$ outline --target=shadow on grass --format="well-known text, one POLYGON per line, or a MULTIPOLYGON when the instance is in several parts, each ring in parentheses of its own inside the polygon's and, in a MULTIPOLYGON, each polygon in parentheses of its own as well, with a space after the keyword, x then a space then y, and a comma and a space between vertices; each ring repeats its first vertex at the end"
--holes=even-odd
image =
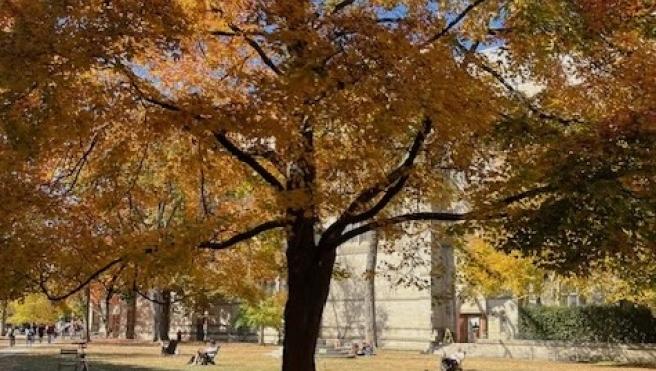
MULTIPOLYGON (((0 355, 0 370, 5 371, 52 371, 57 370, 60 363, 63 359, 56 355, 30 354, 13 354, 9 355, 0 355)), ((171 363, 165 367, 108 363, 107 359, 119 358, 115 353, 109 357, 97 357, 97 355, 92 355, 88 361, 90 371, 161 371, 176 370, 184 368, 181 358, 170 359, 171 363)), ((60 371, 74 371, 74 366, 62 366, 60 371)), ((157 361, 157 358, 152 359, 157 361)), ((208 367, 207 371, 211 370, 208 367)))

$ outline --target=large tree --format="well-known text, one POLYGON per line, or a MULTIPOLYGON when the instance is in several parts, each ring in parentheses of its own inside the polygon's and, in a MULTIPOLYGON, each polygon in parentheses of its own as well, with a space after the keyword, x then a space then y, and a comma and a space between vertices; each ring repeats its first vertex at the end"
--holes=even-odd
MULTIPOLYGON (((76 191, 79 173, 112 172, 115 164, 141 155, 140 143, 187 141, 201 148, 196 165, 179 169, 192 180, 201 173, 200 199, 204 201, 204 185, 211 183, 244 204, 183 234, 189 250, 225 250, 260 234, 280 228, 286 235, 288 295, 285 311, 283 370, 314 370, 314 351, 338 246, 359 234, 407 222, 430 221, 498 220, 496 240, 553 252, 553 262, 576 261, 577 242, 589 241, 588 229, 552 222, 562 215, 603 215, 606 221, 622 210, 616 227, 596 235, 585 256, 602 258, 631 248, 625 243, 619 251, 611 241, 629 229, 643 254, 654 246, 646 226, 653 226, 653 167, 646 166, 653 143, 622 135, 628 127, 653 136, 654 59, 654 9, 651 1, 559 0, 549 1, 305 0, 51 1, 16 0, 3 2, 0 9, 0 45, 6 52, 0 56, 3 141, 14 145, 29 163, 49 164, 52 173, 34 176, 63 175, 66 190, 76 191), (444 198, 453 169, 469 176, 471 212, 436 211, 427 206, 407 213, 409 201, 420 198, 422 206, 444 198), (585 197, 608 178, 615 180, 614 196, 634 198, 642 214, 630 216, 629 208, 596 207, 606 197, 585 197), (603 152, 607 137, 619 159, 639 157, 642 162, 605 173, 603 152), (488 139, 504 129, 511 140, 510 148, 488 139), (519 88, 522 84, 535 85, 540 92, 532 97, 519 88), (87 166, 93 157, 106 166, 87 166), (526 228, 507 229, 516 220, 526 228), (559 158, 570 160, 570 167, 562 168, 559 158), (573 242, 562 250, 558 242, 573 242), (237 191, 248 182, 249 192, 237 191)), ((122 248, 103 253, 99 272, 134 255, 122 248)), ((162 253, 165 240, 155 239, 157 246, 147 250, 152 256, 162 253)), ((108 185, 98 181, 94 188, 102 192, 108 185)))

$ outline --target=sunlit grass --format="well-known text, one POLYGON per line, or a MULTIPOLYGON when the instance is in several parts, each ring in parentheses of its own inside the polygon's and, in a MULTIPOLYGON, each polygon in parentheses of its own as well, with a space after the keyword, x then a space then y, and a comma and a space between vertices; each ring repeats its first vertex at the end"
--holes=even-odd
MULTIPOLYGON (((217 366, 194 366, 185 364, 201 344, 185 344, 181 346, 179 355, 167 357, 159 356, 159 347, 147 343, 131 344, 103 344, 95 343, 88 348, 90 371, 117 371, 122 370, 131 371, 198 370, 270 371, 279 370, 280 359, 275 357, 277 347, 264 347, 248 344, 224 344, 216 360, 217 366)), ((321 371, 368 371, 437 370, 437 357, 410 352, 381 351, 377 356, 357 359, 317 359, 317 368, 321 371)), ((44 371, 57 370, 59 349, 65 345, 59 344, 35 346, 25 353, 26 348, 22 347, 15 348, 14 353, 8 353, 6 348, 0 349, 0 371, 44 371)), ((547 362, 498 359, 466 359, 465 370, 469 371, 548 370, 560 371, 579 370, 645 370, 631 367, 615 367, 608 365, 571 364, 547 362)))

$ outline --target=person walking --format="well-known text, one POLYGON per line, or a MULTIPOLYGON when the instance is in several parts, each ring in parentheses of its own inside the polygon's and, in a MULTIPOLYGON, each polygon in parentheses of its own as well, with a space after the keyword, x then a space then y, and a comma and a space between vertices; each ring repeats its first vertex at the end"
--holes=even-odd
POLYGON ((55 335, 55 330, 54 325, 48 325, 46 329, 46 331, 48 339, 48 344, 51 344, 53 339, 54 333, 55 335))
POLYGON ((26 345, 29 346, 27 347, 32 346, 33 342, 34 335, 34 331, 33 327, 29 326, 30 327, 27 327, 25 331, 26 337, 26 345))
POLYGON ((8 336, 9 336, 9 345, 10 347, 14 347, 16 343, 15 331, 15 327, 12 325, 10 328, 8 336))
POLYGON ((45 325, 42 324, 37 327, 37 331, 39 339, 39 340, 40 345, 43 341, 43 340, 45 333, 45 325))

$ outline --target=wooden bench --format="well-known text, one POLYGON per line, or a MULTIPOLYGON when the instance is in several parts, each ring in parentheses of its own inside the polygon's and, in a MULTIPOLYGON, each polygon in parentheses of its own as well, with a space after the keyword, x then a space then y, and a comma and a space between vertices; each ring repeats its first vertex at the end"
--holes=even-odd
POLYGON ((77 370, 79 362, 78 357, 78 350, 74 348, 60 348, 60 360, 58 366, 58 371, 60 371, 63 367, 68 368, 72 368, 75 370, 77 370))

